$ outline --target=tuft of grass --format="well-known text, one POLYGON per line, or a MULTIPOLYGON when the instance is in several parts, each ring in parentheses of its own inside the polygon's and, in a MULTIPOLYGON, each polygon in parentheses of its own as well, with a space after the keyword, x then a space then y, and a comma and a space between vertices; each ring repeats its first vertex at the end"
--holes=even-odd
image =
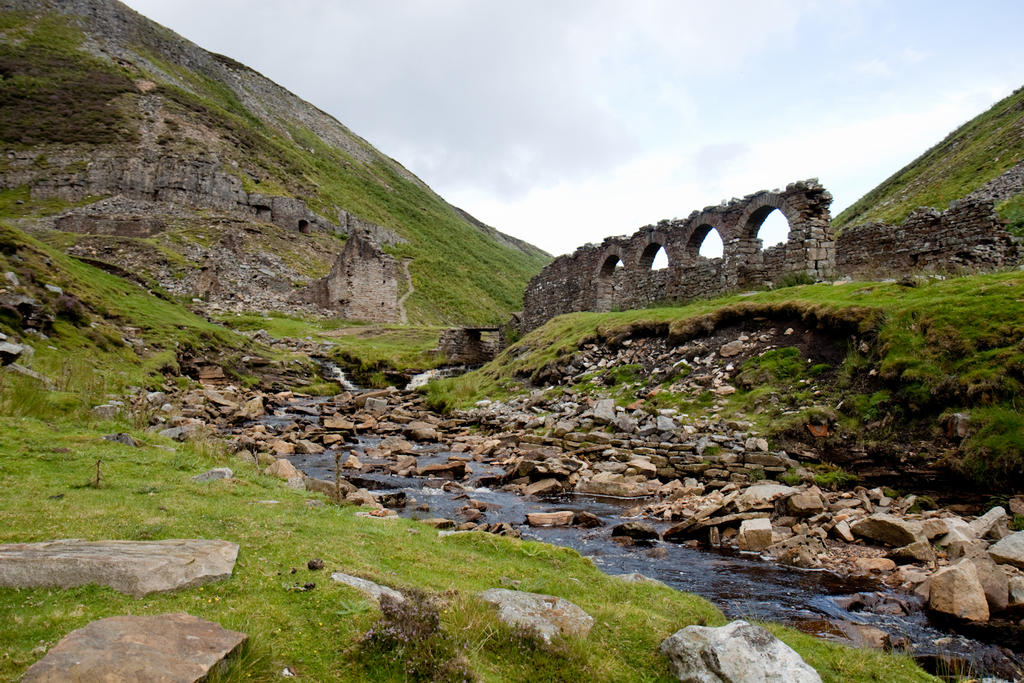
POLYGON ((1006 227, 1008 232, 1019 237, 1024 237, 1024 193, 1021 193, 997 205, 996 208, 998 215, 1007 222, 1006 227))

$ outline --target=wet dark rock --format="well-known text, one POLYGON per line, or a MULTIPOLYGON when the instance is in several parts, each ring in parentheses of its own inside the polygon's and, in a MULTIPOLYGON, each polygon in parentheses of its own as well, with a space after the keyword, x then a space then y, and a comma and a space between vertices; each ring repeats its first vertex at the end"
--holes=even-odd
POLYGON ((626 522, 613 527, 611 534, 614 537, 628 537, 636 541, 645 541, 658 540, 660 537, 657 531, 649 525, 638 522, 626 522))

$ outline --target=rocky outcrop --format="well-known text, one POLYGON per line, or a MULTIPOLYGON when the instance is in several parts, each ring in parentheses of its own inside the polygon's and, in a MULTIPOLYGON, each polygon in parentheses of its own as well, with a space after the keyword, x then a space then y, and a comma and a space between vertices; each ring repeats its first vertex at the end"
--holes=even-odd
POLYGON ((248 639, 246 634, 225 629, 218 624, 185 614, 178 613, 153 616, 118 616, 97 620, 65 636, 25 673, 21 680, 26 683, 63 683, 69 681, 171 681, 185 683, 205 681, 211 673, 226 666, 226 660, 236 654, 248 639))

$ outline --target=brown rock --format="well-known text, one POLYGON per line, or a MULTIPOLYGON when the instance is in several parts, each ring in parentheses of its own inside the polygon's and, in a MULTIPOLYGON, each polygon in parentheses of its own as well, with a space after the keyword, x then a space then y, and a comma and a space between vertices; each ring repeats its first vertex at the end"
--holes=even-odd
POLYGON ((323 422, 325 429, 330 429, 351 432, 355 430, 355 424, 347 419, 343 417, 335 415, 336 416, 329 416, 324 418, 323 422))
POLYGON ((429 464, 417 469, 418 476, 430 476, 451 479, 459 479, 464 478, 467 472, 466 463, 461 461, 450 461, 446 463, 439 463, 429 464))
POLYGON ((434 426, 426 422, 420 421, 414 421, 405 426, 404 433, 405 435, 417 441, 436 441, 440 440, 441 436, 434 426))
POLYGON ((275 439, 270 443, 270 447, 276 455, 290 455, 295 453, 295 445, 280 439, 275 439))
POLYGON ((613 527, 611 534, 614 537, 627 537, 636 540, 657 540, 660 538, 658 532, 653 528, 646 524, 638 522, 626 522, 613 527))
POLYGON ((545 478, 530 484, 522 491, 526 495, 540 495, 546 493, 561 490, 561 483, 556 478, 545 478))
POLYGON ((911 562, 919 562, 927 564, 933 564, 936 560, 935 552, 929 542, 923 539, 896 549, 888 553, 888 557, 893 560, 904 563, 911 562))
POLYGON ((821 497, 813 493, 807 492, 791 495, 786 501, 786 505, 789 513, 797 517, 808 517, 823 511, 825 507, 821 497))
POLYGON ((264 470, 264 475, 275 476, 287 480, 302 476, 300 472, 294 467, 291 462, 283 458, 279 458, 264 470))
POLYGON ((527 513, 526 517, 527 522, 530 526, 541 527, 568 526, 572 524, 575 515, 573 511, 555 511, 553 512, 545 512, 527 513))
POLYGON ((892 560, 887 558, 877 557, 859 557, 854 559, 853 564, 859 570, 866 573, 875 572, 889 572, 895 570, 897 564, 892 560))
POLYGON ((734 340, 721 346, 718 353, 724 358, 733 357, 740 354, 744 349, 744 343, 739 340, 734 340))
POLYGON ((324 452, 324 448, 321 446, 307 439, 299 439, 295 444, 295 452, 301 454, 319 454, 324 452))
POLYGON ((911 522, 885 513, 878 513, 857 521, 851 525, 852 532, 856 535, 897 547, 911 544, 923 537, 920 523, 911 522))
POLYGON ((988 621, 990 615, 987 599, 973 563, 968 560, 963 560, 956 565, 944 568, 930 578, 929 605, 930 609, 962 619, 981 622, 988 621))
POLYGON ((740 549, 742 550, 759 552, 769 547, 772 543, 772 526, 769 518, 758 518, 741 521, 737 540, 740 549))
POLYGON ((139 681, 192 683, 205 680, 213 670, 225 666, 225 660, 236 653, 248 638, 246 634, 225 629, 217 624, 184 613, 150 616, 119 616, 100 619, 70 633, 29 669, 21 680, 32 683, 59 683, 79 681, 139 681))

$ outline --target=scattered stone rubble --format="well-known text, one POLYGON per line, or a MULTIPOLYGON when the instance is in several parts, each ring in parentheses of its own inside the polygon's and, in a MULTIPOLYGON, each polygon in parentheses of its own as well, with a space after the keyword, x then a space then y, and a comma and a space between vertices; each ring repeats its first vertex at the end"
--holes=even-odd
MULTIPOLYGON (((919 510, 920 499, 912 495, 893 498, 880 488, 829 492, 818 487, 787 452, 774 450, 745 423, 714 421, 681 424, 681 415, 625 412, 611 402, 562 393, 550 400, 537 393, 501 403, 488 403, 446 419, 427 410, 419 395, 388 389, 358 393, 344 392, 318 404, 289 392, 267 394, 224 387, 188 391, 173 398, 181 408, 152 418, 194 435, 219 430, 233 433, 233 444, 243 458, 260 463, 267 474, 338 500, 373 508, 372 516, 389 517, 391 508, 418 504, 413 500, 360 488, 360 476, 377 469, 399 475, 429 478, 431 485, 457 492, 487 485, 535 496, 567 491, 637 499, 630 520, 611 531, 622 543, 648 543, 658 540, 704 545, 733 546, 798 568, 822 568, 857 576, 869 576, 916 596, 892 609, 911 611, 917 599, 933 611, 966 621, 984 622, 996 615, 1017 614, 1024 604, 1024 532, 1010 533, 1007 512, 999 506, 974 519, 943 510, 919 510), (313 479, 296 469, 286 456, 330 451, 337 453, 338 475, 333 481, 313 479), (359 434, 383 437, 377 446, 365 448, 367 463, 345 447, 359 434), (307 418, 280 426, 254 419, 282 408, 307 418), (505 475, 472 476, 468 462, 498 464, 505 475), (449 452, 447 461, 420 465, 420 456, 449 452), (795 471, 802 480, 791 485, 772 479, 795 471)), ((517 524, 592 527, 602 522, 586 512, 559 511, 530 514, 526 520, 493 520, 487 505, 467 495, 457 519, 426 520, 438 528, 518 535, 517 524)))

